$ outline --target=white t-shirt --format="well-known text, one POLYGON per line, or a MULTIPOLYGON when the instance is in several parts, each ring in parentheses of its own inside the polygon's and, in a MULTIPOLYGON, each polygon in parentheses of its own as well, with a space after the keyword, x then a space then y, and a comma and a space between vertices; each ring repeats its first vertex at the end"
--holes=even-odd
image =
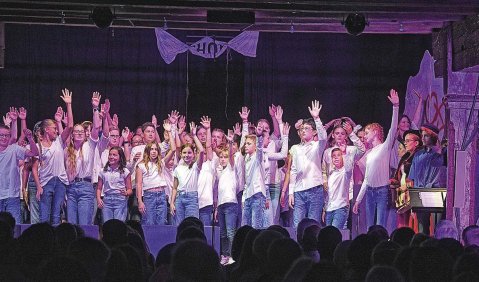
POLYGON ((237 187, 235 171, 233 167, 229 163, 224 168, 220 165, 216 168, 218 180, 218 206, 225 203, 237 203, 236 191, 237 187))
POLYGON ((149 161, 148 170, 144 162, 139 163, 137 167, 142 173, 142 186, 143 192, 153 188, 163 187, 167 186, 167 182, 164 176, 164 171, 166 170, 164 161, 161 159, 161 170, 159 173, 157 164, 149 161))
MULTIPOLYGON (((72 182, 75 177, 82 178, 92 178, 93 174, 95 162, 95 151, 98 141, 99 140, 93 140, 90 135, 87 141, 82 144, 81 151, 80 155, 80 150, 75 152, 76 167, 76 171, 75 175, 71 175, 68 180, 72 182)), ((65 149, 65 157, 67 160, 68 156, 65 149)))
POLYGON ((18 164, 18 161, 25 159, 25 153, 27 149, 20 146, 16 144, 8 145, 4 151, 0 152, 0 199, 3 199, 15 197, 19 197, 20 191, 20 176, 18 164))
POLYGON ((354 160, 350 160, 349 164, 344 157, 345 164, 342 168, 338 169, 332 169, 328 178, 328 196, 326 206, 326 211, 333 211, 346 206, 349 205, 349 189, 352 176, 354 160))
POLYGON ((178 179, 178 184, 177 191, 194 192, 198 192, 198 178, 200 170, 196 162, 192 165, 191 169, 190 167, 182 162, 174 169, 173 176, 178 179))
POLYGON ((45 186, 53 177, 59 177, 60 181, 66 185, 70 184, 69 183, 65 167, 64 146, 60 135, 52 143, 50 147, 45 147, 37 144, 40 149, 39 164, 38 169, 40 184, 41 186, 45 186))
POLYGON ((103 182, 103 191, 105 195, 112 195, 116 194, 120 195, 121 191, 126 189, 125 179, 130 175, 130 171, 126 168, 124 168, 122 173, 118 168, 114 170, 108 167, 107 171, 101 170, 99 176, 103 182))
MULTIPOLYGON (((216 163, 215 160, 208 160, 204 161, 200 172, 198 178, 198 195, 199 209, 213 204, 213 187, 215 179, 215 167, 214 163, 216 163)), ((215 155, 217 154, 212 153, 215 155)))

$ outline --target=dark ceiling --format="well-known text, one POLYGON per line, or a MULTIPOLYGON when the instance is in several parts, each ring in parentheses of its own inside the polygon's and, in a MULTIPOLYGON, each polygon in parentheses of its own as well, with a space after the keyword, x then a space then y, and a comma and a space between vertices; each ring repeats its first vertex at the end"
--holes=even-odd
POLYGON ((239 31, 246 30, 272 32, 325 32, 342 33, 346 32, 342 22, 349 13, 363 13, 369 23, 364 33, 403 33, 424 34, 431 33, 433 29, 442 28, 446 22, 459 21, 470 15, 477 15, 479 11, 479 0, 467 1, 461 0, 439 1, 417 0, 375 0, 361 1, 357 0, 343 1, 285 1, 273 0, 263 1, 241 0, 219 1, 195 0, 169 1, 147 1, 143 0, 133 1, 65 1, 0 1, 0 22, 28 24, 94 26, 90 16, 95 6, 107 6, 111 8, 116 17, 111 26, 116 27, 149 28, 166 26, 170 29, 180 30, 239 31), (252 11, 255 16, 255 23, 217 23, 207 22, 207 10, 212 11, 252 11))

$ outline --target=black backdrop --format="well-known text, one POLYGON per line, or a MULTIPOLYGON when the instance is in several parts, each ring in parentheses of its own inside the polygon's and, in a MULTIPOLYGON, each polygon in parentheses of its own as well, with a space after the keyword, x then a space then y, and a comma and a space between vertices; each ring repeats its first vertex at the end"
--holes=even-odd
MULTIPOLYGON (((62 105, 60 88, 67 87, 73 91, 75 121, 91 119, 89 108, 91 92, 97 90, 112 100, 112 112, 118 113, 122 125, 133 127, 149 119, 153 113, 162 119, 171 109, 177 109, 184 114, 187 108, 189 118, 197 120, 203 114, 211 116, 215 127, 228 127, 238 120, 237 112, 243 104, 252 108, 252 120, 267 116, 267 106, 272 103, 284 105, 285 110, 285 120, 293 123, 299 118, 309 116, 307 106, 312 99, 319 99, 323 105, 322 118, 326 120, 346 114, 361 123, 377 121, 388 127, 391 113, 390 104, 386 97, 390 88, 396 88, 403 98, 408 77, 416 74, 424 51, 431 48, 431 35, 362 35, 358 37, 342 34, 260 33, 256 58, 246 58, 232 51, 228 67, 228 99, 226 104, 226 55, 212 61, 192 55, 180 54, 169 66, 162 60, 157 49, 154 31, 150 29, 123 29, 105 30, 83 27, 5 25, 6 41, 5 69, 0 70, 0 113, 4 114, 10 105, 27 107, 29 114, 29 126, 38 120, 52 116, 57 105, 62 105), (189 81, 189 94, 187 98, 187 72, 189 81)), ((196 41, 188 35, 206 35, 190 32, 171 31, 173 35, 184 41, 196 41)))

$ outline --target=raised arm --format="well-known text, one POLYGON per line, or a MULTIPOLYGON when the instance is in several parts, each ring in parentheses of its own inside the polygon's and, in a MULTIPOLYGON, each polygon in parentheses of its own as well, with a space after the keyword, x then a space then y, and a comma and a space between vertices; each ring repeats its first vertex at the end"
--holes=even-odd
POLYGON ((10 107, 10 110, 8 114, 11 120, 10 131, 10 137, 9 144, 13 144, 17 142, 18 134, 18 110, 14 107, 10 107))
POLYGON ((90 135, 93 140, 98 140, 99 134, 99 129, 101 121, 100 122, 99 108, 101 97, 100 93, 98 92, 93 92, 91 101, 93 113, 92 122, 91 134, 90 135))
POLYGON ((176 143, 177 131, 176 126, 175 124, 171 124, 169 120, 164 120, 163 126, 164 130, 168 132, 169 139, 169 143, 170 147, 168 151, 165 155, 164 159, 163 159, 165 164, 169 162, 174 155, 176 151, 176 143))
POLYGON ((227 142, 228 140, 229 158, 229 163, 232 169, 234 169, 235 163, 235 159, 233 151, 234 136, 234 132, 232 130, 228 130, 228 134, 226 136, 227 142))
POLYGON ((248 134, 248 129, 249 125, 248 122, 248 118, 250 111, 247 107, 242 107, 242 109, 239 113, 240 116, 242 120, 242 130, 241 135, 240 148, 242 148, 245 142, 246 137, 248 134))
POLYGON ((73 120, 72 103, 72 92, 71 92, 67 89, 63 89, 62 92, 63 95, 61 97, 64 102, 65 102, 67 110, 68 122, 68 123, 66 127, 61 134, 61 137, 63 144, 67 144, 66 143, 73 129, 74 124, 73 120))
POLYGON ((161 142, 161 139, 157 129, 158 127, 158 123, 157 119, 155 115, 152 115, 151 123, 154 125, 155 131, 155 139, 158 144, 162 143, 161 142))
POLYGON ((393 111, 392 115, 391 124, 386 140, 384 142, 387 146, 388 148, 392 148, 392 147, 394 143, 397 130, 398 117, 399 109, 399 98, 397 92, 393 89, 390 90, 390 94, 388 97, 393 106, 393 111))
POLYGON ((128 127, 125 127, 122 131, 123 147, 126 159, 129 160, 131 156, 131 145, 129 140, 128 139, 130 135, 130 131, 128 127))
POLYGON ((200 141, 196 135, 197 126, 196 126, 194 122, 191 122, 190 125, 190 131, 193 136, 193 139, 195 143, 197 151, 199 154, 197 160, 196 160, 198 168, 201 170, 203 163, 204 159, 205 151, 200 141))
POLYGON ((37 146, 33 138, 33 136, 32 132, 28 129, 24 129, 23 132, 24 135, 28 141, 30 146, 30 149, 25 152, 25 157, 32 157, 37 156, 39 155, 39 151, 37 146))
POLYGON ((109 137, 110 125, 109 116, 110 118, 110 103, 109 99, 105 99, 105 102, 106 103, 102 104, 103 109, 102 110, 102 135, 107 138, 109 137))
MULTIPOLYGON (((269 105, 269 113, 271 117, 273 124, 273 131, 272 135, 274 135, 278 138, 282 137, 281 136, 281 131, 278 120, 275 118, 277 114, 278 108, 281 109, 281 107, 279 106, 275 106, 273 103, 270 107, 269 105)), ((281 111, 281 116, 282 114, 282 109, 281 111)))
POLYGON ((23 143, 25 139, 24 130, 27 129, 27 125, 26 121, 27 113, 26 109, 22 107, 20 107, 18 112, 18 116, 20 119, 20 127, 21 125, 20 131, 21 133, 19 138, 18 141, 19 144, 23 144, 23 143))
POLYGON ((55 112, 54 117, 55 123, 57 127, 58 133, 59 134, 61 135, 63 133, 64 129, 62 122, 64 122, 65 126, 68 124, 68 117, 66 112, 65 114, 62 108, 63 107, 57 107, 57 111, 55 112))
POLYGON ((355 161, 362 157, 364 154, 366 150, 364 145, 354 132, 352 126, 349 122, 345 122, 342 126, 344 130, 345 130, 356 149, 355 152, 353 160, 355 161))
POLYGON ((281 138, 281 148, 280 152, 273 152, 275 153, 268 152, 268 159, 271 160, 281 160, 286 158, 288 153, 288 138, 290 130, 290 126, 288 123, 284 123, 283 125, 282 123, 281 138))
POLYGON ((318 137, 318 140, 326 142, 327 140, 327 133, 323 125, 319 116, 319 114, 322 108, 322 105, 317 100, 313 100, 312 103, 311 107, 307 107, 311 115, 314 120, 318 137))
POLYGON ((207 116, 202 116, 201 119, 201 125, 205 128, 206 132, 206 144, 205 142, 206 150, 206 154, 207 160, 212 160, 213 156, 213 150, 211 145, 212 141, 211 130, 211 119, 207 116))

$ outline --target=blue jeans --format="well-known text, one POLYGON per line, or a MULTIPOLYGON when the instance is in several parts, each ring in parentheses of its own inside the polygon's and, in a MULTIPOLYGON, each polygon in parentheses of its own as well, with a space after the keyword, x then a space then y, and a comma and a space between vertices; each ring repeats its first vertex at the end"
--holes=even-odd
POLYGON ((0 212, 7 212, 11 214, 15 220, 16 224, 20 224, 22 223, 20 197, 12 197, 10 198, 0 199, 0 212))
POLYGON ((104 195, 103 201, 104 205, 102 211, 103 223, 111 219, 117 219, 122 221, 126 221, 127 211, 127 202, 128 198, 122 195, 116 194, 104 195))
POLYGON ((277 184, 270 184, 269 187, 270 198, 271 200, 269 209, 272 211, 273 219, 273 220, 272 224, 276 224, 275 225, 279 224, 280 210, 279 200, 280 200, 281 189, 279 185, 277 184))
POLYGON ((266 197, 260 192, 255 194, 249 198, 245 200, 244 205, 243 212, 242 225, 249 225, 256 229, 264 228, 263 222, 264 220, 264 210, 266 197))
POLYGON ((367 186, 366 195, 366 222, 368 228, 373 225, 377 224, 382 226, 386 228, 388 212, 387 211, 389 192, 389 186, 387 185, 385 186, 377 187, 373 187, 367 186), (377 221, 375 217, 377 213, 377 221))
POLYGON ((187 217, 193 216, 194 217, 199 218, 198 192, 190 192, 178 191, 177 196, 175 202, 176 213, 175 214, 175 222, 177 226, 187 217))
POLYGON ((83 181, 75 182, 68 186, 66 193, 67 195, 67 221, 72 224, 89 225, 93 225, 93 218, 95 199, 95 191, 92 184, 89 182, 83 181))
POLYGON ((34 182, 28 182, 28 196, 29 200, 30 216, 30 224, 35 224, 40 222, 40 215, 39 202, 36 197, 37 189, 37 188, 34 182))
POLYGON ((332 211, 326 212, 326 225, 331 225, 339 229, 346 229, 345 225, 349 214, 349 206, 345 206, 343 207, 332 211))
POLYGON ((205 226, 210 226, 212 225, 213 215, 213 205, 209 205, 199 209, 199 218, 205 226))
POLYGON ((60 224, 60 218, 62 206, 65 200, 66 186, 58 177, 54 177, 48 181, 48 182, 43 188, 43 193, 40 198, 39 209, 40 207, 40 222, 47 222, 54 225, 60 224))
POLYGON ((241 206, 242 200, 243 191, 241 191, 236 194, 237 199, 237 203, 240 203, 238 204, 237 213, 237 221, 236 226, 239 227, 242 225, 242 210, 241 206))
POLYGON ((225 203, 218 206, 218 219, 220 230, 221 254, 227 256, 231 256, 231 248, 234 237, 235 236, 236 228, 237 215, 238 205, 237 203, 225 203))
POLYGON ((323 209, 324 203, 324 194, 323 187, 324 186, 320 185, 303 191, 294 192, 294 199, 293 220, 293 224, 296 229, 301 220, 306 217, 315 220, 319 223, 321 223, 321 217, 323 209))
POLYGON ((142 217, 142 224, 147 225, 167 225, 167 197, 165 191, 158 191, 152 192, 146 191, 144 192, 143 201, 145 206, 146 212, 142 217))

